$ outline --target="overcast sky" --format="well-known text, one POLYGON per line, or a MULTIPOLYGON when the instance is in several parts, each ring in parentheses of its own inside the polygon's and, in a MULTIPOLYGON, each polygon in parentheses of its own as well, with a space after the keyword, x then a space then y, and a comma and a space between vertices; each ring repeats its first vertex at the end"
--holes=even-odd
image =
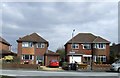
POLYGON ((67 41, 71 39, 72 34, 72 30, 75 29, 75 31, 74 35, 78 34, 79 33, 88 33, 88 32, 92 33, 97 36, 100 36, 108 40, 112 43, 118 43, 118 3, 116 2, 9 2, 7 3, 2 3, 2 32, 0 35, 5 39, 12 45, 12 49, 15 51, 17 51, 17 44, 16 40, 20 37, 24 37, 22 36, 28 35, 34 32, 38 33, 41 36, 48 41, 49 41, 49 49, 53 51, 56 51, 57 48, 64 46, 64 45, 67 41))

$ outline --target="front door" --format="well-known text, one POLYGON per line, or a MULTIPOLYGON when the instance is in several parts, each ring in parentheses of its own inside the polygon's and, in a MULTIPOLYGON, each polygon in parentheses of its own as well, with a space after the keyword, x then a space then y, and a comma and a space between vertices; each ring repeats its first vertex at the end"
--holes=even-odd
POLYGON ((36 56, 36 64, 41 64, 42 66, 44 56, 36 56))

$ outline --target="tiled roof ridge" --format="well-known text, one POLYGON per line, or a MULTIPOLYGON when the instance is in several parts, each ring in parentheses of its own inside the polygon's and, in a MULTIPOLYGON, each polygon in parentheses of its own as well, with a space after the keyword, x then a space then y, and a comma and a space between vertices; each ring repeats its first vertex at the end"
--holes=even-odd
POLYGON ((0 42, 5 43, 5 44, 10 45, 10 43, 5 40, 5 39, 0 36, 0 42))

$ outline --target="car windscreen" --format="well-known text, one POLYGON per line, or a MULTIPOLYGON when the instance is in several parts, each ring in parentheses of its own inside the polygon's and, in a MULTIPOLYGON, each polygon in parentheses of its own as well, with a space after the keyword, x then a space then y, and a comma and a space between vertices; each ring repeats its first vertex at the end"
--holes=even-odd
POLYGON ((51 62, 59 62, 56 60, 51 60, 51 62))

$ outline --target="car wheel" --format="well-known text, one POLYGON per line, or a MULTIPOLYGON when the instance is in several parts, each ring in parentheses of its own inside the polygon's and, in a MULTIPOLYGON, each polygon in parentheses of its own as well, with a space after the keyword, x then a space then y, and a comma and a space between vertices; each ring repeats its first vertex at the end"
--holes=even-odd
POLYGON ((118 68, 118 72, 120 73, 120 68, 118 68))

